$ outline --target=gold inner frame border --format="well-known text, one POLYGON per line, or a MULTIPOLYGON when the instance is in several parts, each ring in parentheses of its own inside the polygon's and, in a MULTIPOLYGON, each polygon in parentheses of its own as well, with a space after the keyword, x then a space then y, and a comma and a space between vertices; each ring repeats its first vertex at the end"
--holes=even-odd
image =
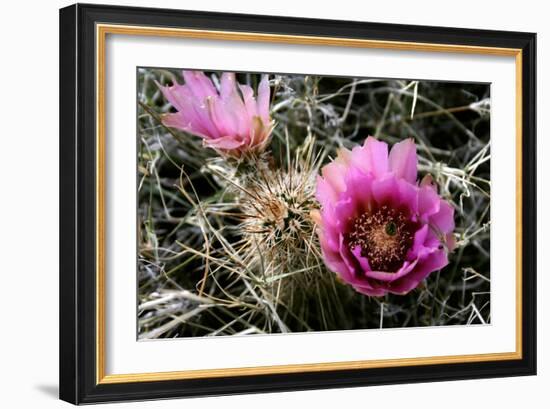
POLYGON ((281 374, 425 365, 514 360, 522 359, 522 49, 447 44, 407 42, 314 36, 306 36, 260 33, 140 26, 109 24, 96 24, 96 58, 95 62, 96 82, 96 343, 96 384, 103 384, 160 381, 274 374, 281 374), (513 352, 388 359, 266 366, 122 374, 105 374, 105 367, 105 210, 105 42, 108 35, 158 36, 163 37, 290 44, 381 49, 391 50, 437 52, 506 56, 515 57, 516 73, 516 275, 516 346, 513 352))

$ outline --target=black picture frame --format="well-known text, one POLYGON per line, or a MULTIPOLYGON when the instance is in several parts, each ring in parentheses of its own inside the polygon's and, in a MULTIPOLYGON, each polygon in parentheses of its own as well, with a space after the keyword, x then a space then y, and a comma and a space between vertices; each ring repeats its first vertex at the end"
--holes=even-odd
POLYGON ((536 375, 536 77, 536 34, 531 33, 464 29, 236 14, 76 4, 60 10, 60 364, 60 398, 74 404, 115 401, 314 389, 527 375, 536 375), (522 56, 522 244, 522 292, 521 296, 522 326, 521 358, 512 360, 424 365, 260 375, 102 384, 97 382, 96 329, 97 316, 96 293, 96 153, 96 23, 234 31, 320 37, 364 39, 403 42, 510 48, 521 50, 522 56))

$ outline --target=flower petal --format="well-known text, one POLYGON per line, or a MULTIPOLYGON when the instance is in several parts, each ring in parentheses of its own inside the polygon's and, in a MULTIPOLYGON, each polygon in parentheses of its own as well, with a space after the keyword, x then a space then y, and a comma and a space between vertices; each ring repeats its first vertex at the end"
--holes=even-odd
POLYGON ((385 288, 381 287, 376 287, 376 288, 369 285, 353 285, 353 288, 357 291, 368 296, 379 297, 386 295, 388 292, 385 288))
POLYGON ((228 72, 223 72, 221 77, 220 86, 220 97, 224 100, 228 101, 237 96, 238 97, 236 90, 236 81, 235 74, 228 72))
POLYGON ((204 137, 215 138, 220 136, 219 132, 215 125, 212 121, 204 100, 199 101, 192 93, 187 85, 177 85, 169 87, 160 86, 160 89, 166 99, 178 110, 177 114, 181 116, 180 123, 185 124, 181 127, 175 126, 177 128, 183 129, 191 133, 203 135, 204 137))
POLYGON ((332 186, 328 181, 320 176, 317 176, 316 191, 316 197, 323 207, 325 207, 333 204, 337 201, 338 197, 338 193, 332 186))
POLYGON ((187 70, 183 70, 182 73, 186 85, 189 91, 199 100, 203 100, 209 96, 217 95, 217 91, 214 86, 212 82, 203 72, 197 71, 187 70))
POLYGON ((231 150, 236 149, 243 145, 245 141, 240 141, 236 139, 232 136, 225 136, 215 139, 204 139, 205 145, 211 148, 227 150, 231 150))
POLYGON ((453 233, 450 233, 446 235, 445 239, 445 243, 447 247, 447 251, 450 252, 452 252, 455 248, 457 244, 455 237, 453 233))
POLYGON ((352 276, 355 276, 356 272, 355 260, 349 249, 347 244, 344 239, 343 235, 340 235, 339 250, 340 254, 348 269, 352 276))
POLYGON ((269 107, 270 94, 270 90, 268 78, 268 75, 262 75, 262 78, 258 86, 257 105, 257 111, 262 119, 266 124, 270 122, 269 107))
POLYGON ((243 99, 249 120, 251 120, 259 115, 257 109, 256 101, 254 100, 253 91, 251 87, 247 85, 243 85, 239 84, 239 88, 241 91, 243 99))
POLYGON ((369 136, 362 147, 357 147, 353 148, 351 156, 351 162, 353 166, 357 167, 367 173, 372 173, 374 176, 379 177, 383 176, 389 171, 388 158, 388 145, 385 143, 377 140, 376 138, 369 136))
POLYGON ((389 154, 389 166, 390 168, 398 178, 402 178, 411 183, 415 183, 417 176, 417 162, 416 146, 413 140, 411 138, 398 143, 393 146, 389 154))
POLYGON ((453 231, 455 227, 454 218, 454 209, 447 201, 440 200, 439 211, 435 214, 430 217, 430 224, 437 229, 439 233, 449 233, 453 231))
POLYGON ((224 115, 224 121, 228 122, 230 119, 234 127, 232 134, 236 134, 242 137, 247 137, 249 140, 249 131, 251 126, 243 100, 237 91, 235 74, 233 73, 224 72, 221 79, 220 96, 221 101, 220 108, 223 107, 224 115))
POLYGON ((336 226, 344 232, 347 232, 349 225, 353 218, 357 216, 358 210, 356 201, 351 197, 346 197, 345 199, 339 200, 334 208, 334 212, 336 224, 336 226))
POLYGON ((184 131, 197 136, 204 138, 208 138, 208 133, 203 128, 199 128, 198 124, 188 120, 184 116, 179 113, 173 113, 169 114, 162 115, 162 122, 165 126, 170 127, 177 128, 184 131))
POLYGON ((365 271, 365 275, 370 278, 382 281, 388 282, 392 282, 408 274, 416 265, 418 261, 416 260, 411 262, 405 261, 402 267, 396 272, 390 272, 376 271, 368 270, 370 271, 365 271))
POLYGON ((371 269, 367 259, 361 255, 361 246, 357 246, 352 249, 352 254, 354 255, 356 259, 359 263, 363 271, 370 271, 371 269))
POLYGON ((441 201, 438 195, 435 190, 428 186, 425 186, 419 189, 418 200, 418 211, 423 222, 427 222, 429 217, 430 216, 436 214, 439 210, 441 201))
POLYGON ((400 199, 399 195, 399 191, 396 179, 391 174, 387 177, 382 179, 377 179, 373 180, 372 185, 372 190, 373 196, 375 200, 379 205, 386 204, 398 204, 400 199))
POLYGON ((423 254, 424 244, 426 239, 428 235, 429 229, 428 225, 424 225, 415 232, 413 244, 407 255, 407 259, 412 260, 419 258, 423 254))
POLYGON ((419 261, 415 268, 412 272, 398 280, 393 282, 390 288, 390 292, 400 294, 405 294, 418 286, 421 281, 431 273, 444 267, 448 264, 448 258, 446 253, 443 249, 435 252, 423 261, 419 261))
POLYGON ((259 116, 255 116, 250 120, 249 141, 249 145, 252 147, 261 147, 268 142, 271 131, 271 127, 266 127, 259 116))
POLYGON ((403 179, 398 179, 397 181, 399 196, 399 205, 406 207, 410 211, 411 215, 415 215, 418 211, 418 192, 419 190, 417 186, 408 182, 403 179))
POLYGON ((419 186, 422 187, 427 186, 432 188, 435 190, 436 190, 436 186, 432 176, 431 174, 426 174, 422 179, 420 182, 419 186))
POLYGON ((323 167, 322 172, 321 172, 324 179, 330 184, 332 188, 336 193, 340 193, 346 190, 345 177, 347 168, 345 166, 337 162, 332 162, 327 165, 323 167))
POLYGON ((340 245, 339 240, 339 236, 337 236, 330 234, 326 234, 320 231, 319 235, 321 247, 325 250, 330 252, 335 253, 339 252, 339 247, 340 245))
POLYGON ((373 177, 371 174, 367 174, 356 168, 353 167, 348 170, 344 180, 346 187, 345 191, 342 196, 351 199, 354 205, 355 210, 359 213, 362 213, 371 210, 373 199, 372 187, 373 177))

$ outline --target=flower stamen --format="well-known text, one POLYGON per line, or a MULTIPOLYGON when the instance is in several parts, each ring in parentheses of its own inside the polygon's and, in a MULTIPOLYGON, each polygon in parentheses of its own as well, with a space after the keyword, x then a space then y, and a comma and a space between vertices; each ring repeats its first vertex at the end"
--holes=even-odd
POLYGON ((361 248, 361 256, 367 258, 371 268, 376 271, 397 272, 405 260, 406 254, 412 245, 417 224, 410 219, 406 213, 400 210, 384 205, 373 211, 364 213, 353 220, 348 238, 349 247, 351 250, 357 247, 361 248))

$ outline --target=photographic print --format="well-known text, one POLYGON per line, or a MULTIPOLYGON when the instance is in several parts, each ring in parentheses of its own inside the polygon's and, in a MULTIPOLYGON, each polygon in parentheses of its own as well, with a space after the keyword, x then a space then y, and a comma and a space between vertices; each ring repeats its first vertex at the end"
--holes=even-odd
POLYGON ((206 71, 141 66, 137 71, 137 106, 138 274, 137 307, 138 339, 253 335, 302 332, 489 324, 491 320, 490 265, 490 84, 401 79, 355 78, 297 74, 206 71))
POLYGON ((60 10, 60 339, 60 398, 74 404, 424 382, 536 374, 536 34, 530 33, 191 11, 75 4, 60 10))

